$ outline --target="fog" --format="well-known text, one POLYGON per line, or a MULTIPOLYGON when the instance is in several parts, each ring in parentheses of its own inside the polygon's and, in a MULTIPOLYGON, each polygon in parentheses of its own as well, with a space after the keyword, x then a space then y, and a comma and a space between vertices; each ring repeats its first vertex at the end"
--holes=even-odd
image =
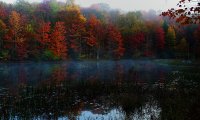
MULTIPOLYGON (((75 0, 76 4, 80 5, 82 7, 88 7, 93 4, 98 3, 106 3, 110 5, 112 7, 110 8, 118 9, 126 11, 141 10, 147 10, 147 11, 151 9, 158 11, 159 10, 166 10, 173 7, 176 7, 176 5, 178 2, 178 0, 146 0, 128 0, 124 1, 120 0, 84 0, 84 3, 83 0, 75 0)), ((13 3, 17 0, 0 0, 7 3, 13 3)), ((43 0, 26 0, 24 1, 35 2, 40 2, 43 0)), ((64 2, 67 0, 58 0, 64 2)))
MULTIPOLYGON (((65 76, 70 76, 68 75, 76 76, 76 80, 80 80, 92 77, 97 77, 103 80, 111 80, 115 79, 115 74, 119 72, 120 73, 122 72, 127 74, 132 71, 137 71, 144 74, 144 73, 149 76, 159 75, 158 74, 158 72, 163 71, 168 71, 170 68, 167 66, 161 66, 157 64, 156 65, 153 61, 145 60, 140 60, 136 61, 130 60, 122 60, 120 61, 98 61, 100 62, 92 61, 84 61, 62 62, 41 62, 37 63, 33 62, 15 63, 0 63, 0 76, 1 80, 0 82, 0 86, 3 85, 8 82, 15 84, 16 83, 24 81, 35 82, 46 80, 50 79, 53 76, 58 72, 65 76)), ((154 77, 150 77, 148 78, 152 78, 154 77)))

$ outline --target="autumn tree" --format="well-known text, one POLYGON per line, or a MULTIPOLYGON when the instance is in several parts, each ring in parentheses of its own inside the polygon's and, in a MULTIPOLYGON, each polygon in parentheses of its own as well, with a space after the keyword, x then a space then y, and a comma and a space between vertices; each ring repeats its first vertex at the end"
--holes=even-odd
POLYGON ((0 2, 0 19, 6 19, 7 14, 6 11, 4 4, 5 3, 0 2))
POLYGON ((168 30, 166 34, 166 47, 169 54, 172 55, 175 47, 176 41, 176 36, 174 28, 171 26, 168 28, 168 30))
POLYGON ((0 18, 0 50, 4 49, 3 48, 3 40, 5 36, 6 30, 6 25, 0 18))
MULTIPOLYGON (((158 41, 157 36, 158 38, 157 33, 157 29, 160 28, 161 23, 160 25, 161 22, 162 24, 161 20, 153 20, 149 21, 150 20, 146 21, 145 22, 145 29, 143 30, 143 34, 145 35, 143 48, 142 48, 144 52, 144 56, 146 57, 150 57, 154 56, 154 53, 158 51, 157 45, 158 47, 157 39, 158 41)), ((151 17, 148 19, 152 19, 151 17)))
POLYGON ((199 24, 200 22, 200 4, 199 0, 180 0, 177 5, 179 7, 177 8, 172 8, 167 11, 162 13, 163 16, 169 16, 171 18, 176 19, 176 22, 180 23, 182 25, 191 24, 196 23, 194 24, 199 24))
POLYGON ((29 22, 28 22, 25 27, 25 30, 24 35, 27 39, 27 42, 26 42, 28 46, 27 48, 28 54, 29 59, 35 59, 39 54, 38 42, 36 38, 36 32, 35 34, 36 30, 35 32, 36 29, 33 23, 29 22))
POLYGON ((178 53, 178 57, 183 58, 187 58, 185 57, 189 58, 189 44, 188 44, 186 39, 184 38, 182 38, 176 47, 176 52, 178 52, 177 55, 178 53))
POLYGON ((62 11, 59 12, 57 17, 59 21, 61 21, 65 23, 66 30, 66 37, 69 44, 68 43, 69 52, 72 56, 70 57, 74 58, 78 58, 77 57, 82 54, 81 53, 83 42, 85 38, 84 36, 85 32, 85 28, 86 18, 81 14, 80 9, 77 5, 73 4, 72 5, 70 1, 70 4, 67 4, 66 9, 62 11))
MULTIPOLYGON (((90 19, 91 16, 94 16, 103 23, 108 23, 108 20, 112 21, 111 20, 110 18, 112 18, 107 16, 109 16, 107 12, 103 11, 97 9, 92 6, 88 7, 90 8, 83 8, 82 7, 81 12, 84 16, 85 17, 88 19, 90 19)), ((116 17, 115 15, 115 19, 116 21, 116 17)))
POLYGON ((41 22, 37 31, 36 38, 40 44, 40 49, 46 49, 50 48, 50 35, 51 25, 50 27, 51 23, 49 22, 42 22, 42 24, 41 22))
POLYGON ((86 53, 87 57, 94 57, 94 54, 96 50, 97 46, 97 42, 96 29, 95 31, 97 24, 100 24, 100 22, 101 21, 97 20, 96 16, 92 15, 87 21, 86 26, 86 40, 85 38, 86 42, 85 40, 86 44, 86 48, 85 46, 86 50, 86 53))
POLYGON ((35 10, 33 14, 34 14, 34 19, 36 19, 37 23, 39 21, 43 21, 47 22, 51 21, 52 22, 54 17, 53 16, 51 13, 52 13, 51 10, 51 8, 48 0, 44 0, 43 2, 37 5, 35 10))
POLYGON ((24 0, 16 0, 16 2, 14 6, 14 7, 16 10, 16 11, 21 13, 22 14, 26 15, 30 17, 29 14, 30 16, 34 9, 34 6, 29 3, 28 1, 24 0))
POLYGON ((112 58, 117 58, 117 59, 121 58, 124 54, 125 48, 124 50, 123 41, 121 34, 117 28, 112 25, 108 25, 107 34, 107 38, 108 44, 107 48, 108 50, 109 56, 112 56, 112 58))
POLYGON ((38 53, 42 53, 46 51, 50 50, 51 42, 50 36, 51 24, 50 22, 41 22, 39 25, 39 27, 36 32, 36 35, 35 36, 38 43, 38 50, 37 48, 38 52, 36 53, 40 54, 38 53))
MULTIPOLYGON (((128 51, 126 52, 129 52, 129 57, 133 57, 131 56, 138 57, 142 55, 142 52, 141 54, 142 49, 141 51, 144 41, 145 43, 145 34, 143 32, 139 32, 134 34, 133 34, 129 36, 128 36, 126 43, 126 48, 124 48, 128 51)), ((147 53, 150 51, 146 51, 147 53)))
POLYGON ((145 27, 144 20, 143 20, 141 12, 128 12, 127 14, 123 14, 116 18, 117 19, 115 24, 117 24, 115 25, 119 28, 123 35, 126 35, 131 34, 137 32, 143 32, 145 31, 145 27))
POLYGON ((87 36, 86 43, 89 47, 89 50, 91 47, 92 51, 93 49, 92 54, 97 56, 95 56, 98 60, 100 57, 100 50, 103 50, 101 49, 103 46, 103 40, 105 37, 105 31, 103 31, 104 29, 103 30, 103 26, 100 21, 100 20, 95 17, 97 16, 91 15, 87 22, 86 28, 87 32, 87 36))
POLYGON ((8 59, 8 52, 4 47, 4 42, 5 36, 7 29, 7 27, 5 23, 0 19, 0 59, 3 60, 1 59, 5 60, 8 59))
POLYGON ((119 29, 122 35, 123 41, 124 39, 125 55, 127 57, 132 57, 133 55, 135 56, 139 56, 141 55, 143 51, 141 49, 143 44, 145 40, 145 36, 146 28, 142 16, 141 12, 128 12, 128 13, 120 15, 119 15, 115 18, 114 23, 119 29))
POLYGON ((64 26, 64 22, 56 22, 55 26, 51 35, 51 44, 50 49, 53 51, 54 55, 58 57, 58 58, 65 59, 67 58, 67 46, 65 37, 66 31, 64 26))
POLYGON ((154 57, 155 52, 160 57, 165 55, 166 56, 172 57, 177 53, 183 53, 187 46, 189 46, 188 53, 199 57, 200 42, 199 37, 200 31, 198 26, 199 22, 199 11, 200 6, 199 1, 195 0, 194 1, 188 0, 180 0, 177 9, 172 9, 162 13, 163 16, 168 16, 177 20, 175 21, 165 17, 161 17, 157 16, 155 11, 151 10, 148 12, 134 12, 122 13, 117 10, 113 10, 105 4, 95 4, 88 8, 81 8, 75 4, 74 0, 69 0, 65 3, 59 2, 55 0, 44 0, 40 3, 30 3, 23 0, 17 0, 16 4, 7 4, 0 1, 0 60, 6 60, 11 59, 11 60, 42 59, 48 60, 72 58, 73 59, 89 58, 104 59, 104 58, 139 57, 143 56, 148 57, 154 57), (187 26, 181 27, 175 22, 178 22, 183 25, 188 24, 187 26))
POLYGON ((8 31, 6 36, 5 39, 6 39, 5 44, 7 44, 8 49, 10 49, 10 52, 13 59, 18 59, 22 60, 27 57, 27 40, 25 36, 25 26, 26 24, 24 20, 24 16, 20 15, 18 12, 14 11, 12 11, 9 17, 9 31, 8 31))
POLYGON ((162 27, 158 27, 156 30, 155 37, 156 35, 156 46, 157 52, 158 54, 162 52, 164 50, 165 46, 165 35, 164 31, 162 27))

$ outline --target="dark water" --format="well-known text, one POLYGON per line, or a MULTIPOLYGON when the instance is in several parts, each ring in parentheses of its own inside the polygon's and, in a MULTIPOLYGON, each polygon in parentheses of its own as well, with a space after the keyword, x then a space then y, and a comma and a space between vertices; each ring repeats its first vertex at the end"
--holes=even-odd
POLYGON ((97 62, 93 61, 81 62, 37 63, 30 62, 28 63, 5 63, 0 64, 0 119, 20 119, 38 119, 36 120, 45 119, 74 120, 200 120, 200 71, 198 66, 172 66, 164 64, 159 64, 154 61, 138 61, 125 60, 121 61, 103 61, 97 62))

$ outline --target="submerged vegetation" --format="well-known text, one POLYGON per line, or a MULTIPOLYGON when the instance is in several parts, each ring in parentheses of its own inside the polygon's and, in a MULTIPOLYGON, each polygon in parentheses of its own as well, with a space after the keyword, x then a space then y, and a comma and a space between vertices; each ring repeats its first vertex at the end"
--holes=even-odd
POLYGON ((143 11, 129 12, 123 12, 119 10, 114 10, 105 4, 96 4, 86 8, 82 8, 75 4, 73 0, 69 0, 65 3, 54 0, 45 0, 41 3, 29 3, 23 0, 19 0, 14 4, 6 4, 0 1, 0 59, 5 61, 10 60, 55 60, 78 59, 111 59, 147 57, 150 58, 174 58, 197 59, 200 57, 199 53, 199 43, 200 25, 188 25, 181 28, 175 21, 170 19, 167 17, 159 16, 159 14, 152 10, 148 12, 143 11))

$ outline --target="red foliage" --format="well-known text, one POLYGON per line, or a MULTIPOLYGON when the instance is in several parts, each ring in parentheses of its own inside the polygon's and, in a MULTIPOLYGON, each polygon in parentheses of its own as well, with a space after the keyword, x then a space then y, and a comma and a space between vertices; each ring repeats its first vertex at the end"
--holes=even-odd
POLYGON ((40 26, 39 24, 39 29, 37 31, 36 38, 37 40, 40 44, 40 49, 43 49, 50 48, 50 43, 51 45, 50 40, 50 32, 51 26, 50 25, 51 23, 50 22, 44 23, 46 22, 41 22, 40 26))
POLYGON ((64 22, 56 22, 56 24, 54 28, 53 33, 51 35, 51 49, 55 55, 62 59, 66 59, 67 57, 67 46, 65 36, 66 32, 64 24, 64 22))
POLYGON ((89 36, 87 40, 87 45, 92 46, 90 47, 96 46, 97 42, 97 40, 92 33, 89 33, 89 36))
POLYGON ((149 50, 145 50, 143 55, 146 57, 152 57, 153 56, 153 52, 149 50))
POLYGON ((80 49, 80 42, 82 38, 82 30, 84 29, 84 25, 82 24, 73 24, 69 29, 68 33, 67 34, 67 35, 69 39, 70 44, 70 48, 73 49, 74 52, 76 52, 80 51, 81 47, 80 49))
POLYGON ((94 27, 100 24, 100 21, 95 17, 97 16, 91 15, 89 19, 88 18, 88 23, 89 27, 94 29, 94 27))
POLYGON ((69 45, 72 51, 76 53, 78 53, 81 49, 81 43, 84 39, 83 35, 85 32, 85 20, 86 20, 83 15, 82 15, 78 9, 72 7, 68 10, 64 11, 60 11, 58 14, 58 18, 59 20, 64 22, 65 24, 67 34, 66 32, 67 41, 69 42, 69 45))
POLYGON ((124 54, 125 48, 124 50, 123 44, 123 40, 121 34, 118 29, 114 26, 113 25, 109 25, 108 28, 108 33, 107 33, 108 35, 107 40, 108 38, 109 46, 108 45, 109 49, 112 49, 112 51, 115 57, 118 58, 122 57, 124 54))
POLYGON ((12 31, 10 31, 6 34, 5 39, 4 48, 9 50, 11 51, 11 55, 13 50, 16 54, 17 56, 18 57, 13 59, 15 59, 22 60, 26 58, 28 53, 27 53, 28 51, 27 50, 28 46, 26 40, 26 38, 22 38, 16 41, 13 41, 13 35, 14 35, 12 31))
POLYGON ((54 78, 54 80, 55 84, 61 85, 60 84, 60 82, 64 81, 64 79, 65 81, 67 77, 66 72, 66 68, 65 70, 66 66, 58 66, 60 67, 55 67, 57 68, 53 69, 52 77, 50 78, 54 78))
POLYGON ((156 29, 156 47, 160 50, 164 49, 165 45, 165 34, 163 28, 159 27, 156 29))
POLYGON ((2 5, 0 5, 0 17, 1 19, 5 19, 6 17, 6 11, 2 5))
POLYGON ((9 29, 6 35, 5 36, 5 45, 4 47, 6 48, 11 52, 12 56, 16 57, 18 58, 12 58, 15 59, 22 60, 26 58, 27 56, 27 47, 28 47, 27 43, 27 39, 25 35, 26 34, 25 27, 25 22, 26 24, 24 17, 20 15, 20 14, 15 11, 12 11, 10 16, 9 19, 9 25, 10 23, 9 29))
POLYGON ((167 11, 162 13, 161 15, 164 16, 169 16, 169 17, 177 20, 175 21, 181 24, 181 25, 194 24, 192 23, 197 24, 199 24, 200 22, 200 18, 199 14, 200 10, 200 2, 197 0, 192 0, 194 1, 188 0, 180 0, 178 4, 177 3, 178 8, 176 9, 172 8, 167 11), (195 5, 190 4, 192 3, 195 3, 195 5))
POLYGON ((95 17, 97 16, 92 15, 88 20, 87 25, 88 29, 87 32, 88 30, 87 44, 92 47, 92 46, 96 46, 97 44, 97 40, 98 42, 97 37, 98 34, 97 27, 100 26, 100 21, 95 17))
POLYGON ((22 60, 26 58, 27 56, 27 47, 28 47, 26 42, 25 39, 23 39, 23 38, 19 40, 16 44, 16 50, 19 60, 22 60))
POLYGON ((130 38, 129 38, 131 46, 135 49, 138 49, 144 41, 145 39, 145 34, 142 32, 138 32, 140 33, 136 33, 135 35, 130 36, 130 38))
POLYGON ((14 42, 12 39, 13 33, 13 31, 9 29, 4 38, 4 48, 6 49, 10 49, 8 50, 12 49, 14 42))

